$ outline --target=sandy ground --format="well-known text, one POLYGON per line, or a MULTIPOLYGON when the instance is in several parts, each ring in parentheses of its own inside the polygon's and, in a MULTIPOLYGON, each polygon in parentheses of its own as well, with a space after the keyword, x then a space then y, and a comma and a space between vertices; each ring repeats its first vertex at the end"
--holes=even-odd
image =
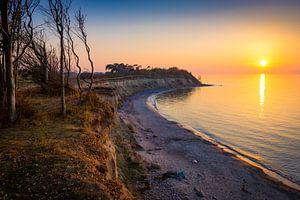
POLYGON ((149 190, 144 190, 143 195, 143 199, 208 199, 215 200, 236 199, 234 200, 247 199, 273 200, 282 199, 300 199, 300 193, 292 190, 270 180, 259 170, 236 158, 230 154, 224 152, 214 145, 204 140, 173 122, 167 120, 147 106, 147 98, 156 91, 150 91, 137 94, 124 103, 119 112, 120 117, 126 124, 130 124, 135 133, 134 136, 142 148, 138 152, 145 160, 152 164, 151 171, 149 178, 150 186, 149 190), (168 170, 173 172, 164 175, 168 170), (178 174, 174 175, 175 171, 178 174))

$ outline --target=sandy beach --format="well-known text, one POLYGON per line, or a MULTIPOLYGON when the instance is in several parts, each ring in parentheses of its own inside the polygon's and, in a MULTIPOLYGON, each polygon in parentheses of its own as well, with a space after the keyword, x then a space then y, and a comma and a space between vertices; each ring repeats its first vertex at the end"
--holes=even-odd
POLYGON ((268 199, 272 200, 283 199, 300 199, 300 193, 271 180, 260 170, 255 168, 218 148, 217 146, 210 143, 195 135, 188 130, 181 127, 176 123, 167 120, 152 109, 147 104, 147 98, 152 94, 159 92, 158 90, 140 93, 130 98, 123 105, 119 111, 119 115, 124 122, 133 129, 135 138, 141 147, 138 152, 147 162, 151 163, 149 179, 150 187, 143 191, 143 199, 212 199, 216 200, 227 199, 258 199, 263 200, 268 199))

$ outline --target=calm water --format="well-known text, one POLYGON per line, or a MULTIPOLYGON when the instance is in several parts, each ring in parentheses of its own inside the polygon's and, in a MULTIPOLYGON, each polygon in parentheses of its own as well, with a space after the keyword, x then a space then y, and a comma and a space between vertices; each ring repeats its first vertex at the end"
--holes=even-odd
POLYGON ((261 165, 291 179, 300 185, 300 75, 276 75, 260 74, 258 75, 236 76, 208 76, 202 81, 208 83, 221 84, 224 86, 219 86, 198 88, 175 91, 159 95, 156 100, 158 110, 168 118, 189 126, 205 134, 216 141, 224 144, 242 153, 261 165))

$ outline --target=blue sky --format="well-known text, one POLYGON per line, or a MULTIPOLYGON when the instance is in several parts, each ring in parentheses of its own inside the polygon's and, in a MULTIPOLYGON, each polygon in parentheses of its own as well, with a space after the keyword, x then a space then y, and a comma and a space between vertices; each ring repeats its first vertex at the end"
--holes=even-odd
POLYGON ((200 12, 206 13, 209 12, 216 12, 224 10, 231 10, 255 7, 259 8, 262 7, 267 8, 265 7, 276 6, 280 7, 289 6, 300 6, 300 0, 253 0, 249 1, 243 0, 218 0, 220 1, 213 0, 209 1, 197 0, 93 0, 74 0, 74 4, 80 6, 85 10, 96 15, 109 15, 111 18, 118 17, 118 15, 126 16, 133 16, 142 15, 146 16, 157 15, 171 15, 175 16, 195 14, 200 14, 200 12))

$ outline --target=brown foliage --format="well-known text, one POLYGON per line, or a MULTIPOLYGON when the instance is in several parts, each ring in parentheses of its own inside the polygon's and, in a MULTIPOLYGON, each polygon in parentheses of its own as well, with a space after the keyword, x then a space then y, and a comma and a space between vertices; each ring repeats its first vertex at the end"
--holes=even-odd
MULTIPOLYGON (((60 82, 56 81, 50 81, 46 83, 48 84, 42 83, 40 83, 41 89, 42 87, 42 92, 47 95, 52 96, 60 96, 61 90, 61 86, 60 82)), ((65 85, 65 89, 66 95, 68 95, 77 94, 77 90, 70 85, 65 85)))
POLYGON ((107 127, 113 122, 115 110, 114 106, 111 102, 105 101, 99 96, 96 94, 92 92, 87 92, 89 93, 84 93, 80 106, 74 97, 73 99, 68 98, 68 109, 67 113, 69 114, 69 119, 73 120, 77 120, 77 124, 78 123, 85 127, 89 127, 93 126, 100 125, 103 127, 107 127))
POLYGON ((27 90, 26 92, 18 92, 16 96, 16 105, 18 112, 18 118, 30 118, 34 115, 35 111, 34 107, 33 106, 33 101, 32 103, 30 96, 30 92, 29 94, 27 90))

